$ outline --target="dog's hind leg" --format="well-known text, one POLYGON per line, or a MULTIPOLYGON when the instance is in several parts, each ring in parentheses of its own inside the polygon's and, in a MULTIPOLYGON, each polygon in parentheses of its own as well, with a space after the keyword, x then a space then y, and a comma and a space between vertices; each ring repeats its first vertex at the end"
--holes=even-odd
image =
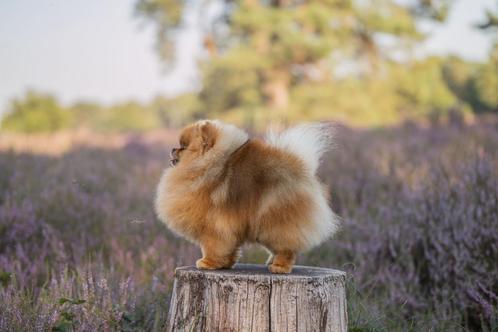
POLYGON ((289 250, 284 251, 276 252, 272 258, 273 258, 271 262, 268 266, 271 273, 280 273, 278 274, 287 273, 291 273, 296 257, 296 253, 289 250))
POLYGON ((213 238, 203 238, 200 243, 203 256, 201 259, 197 260, 196 264, 197 268, 202 269, 216 269, 231 268, 238 260, 240 253, 238 244, 231 243, 213 238))

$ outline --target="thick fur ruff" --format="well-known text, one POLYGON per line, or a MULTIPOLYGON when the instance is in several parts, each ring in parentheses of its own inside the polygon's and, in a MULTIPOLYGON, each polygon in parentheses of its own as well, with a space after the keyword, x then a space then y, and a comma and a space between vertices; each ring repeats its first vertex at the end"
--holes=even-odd
POLYGON ((338 219, 329 208, 326 191, 315 175, 323 153, 331 146, 330 126, 315 124, 306 124, 289 129, 279 134, 269 133, 266 140, 249 139, 247 134, 234 126, 217 121, 203 120, 187 127, 181 132, 179 149, 173 149, 172 158, 176 166, 165 170, 158 187, 155 205, 158 216, 171 230, 201 246, 203 258, 197 261, 197 267, 206 269, 229 268, 236 263, 240 247, 245 243, 260 243, 273 254, 269 260, 269 271, 276 273, 287 273, 291 271, 297 253, 312 248, 331 236, 338 228, 338 219))

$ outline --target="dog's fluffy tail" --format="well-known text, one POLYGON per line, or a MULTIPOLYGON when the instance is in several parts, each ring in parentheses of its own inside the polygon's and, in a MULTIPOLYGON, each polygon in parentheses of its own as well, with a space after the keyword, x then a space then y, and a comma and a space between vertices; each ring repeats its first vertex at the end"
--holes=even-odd
MULTIPOLYGON (((278 134, 272 131, 268 132, 266 140, 269 144, 275 147, 289 152, 295 155, 302 160, 310 175, 314 178, 324 153, 333 147, 333 128, 331 124, 323 123, 311 123, 296 126, 288 129, 278 134)), ((307 228, 303 231, 303 235, 308 248, 315 246, 328 238, 337 231, 340 223, 339 217, 335 215, 329 206, 325 189, 316 178, 311 180, 306 187, 312 198, 314 206, 310 211, 309 221, 313 227, 307 228)))
POLYGON ((267 133, 266 140, 268 143, 278 148, 286 150, 293 153, 303 160, 311 173, 315 174, 320 164, 321 159, 324 153, 333 147, 333 128, 330 123, 309 123, 296 126, 288 129, 280 133, 275 133, 272 129, 267 133))

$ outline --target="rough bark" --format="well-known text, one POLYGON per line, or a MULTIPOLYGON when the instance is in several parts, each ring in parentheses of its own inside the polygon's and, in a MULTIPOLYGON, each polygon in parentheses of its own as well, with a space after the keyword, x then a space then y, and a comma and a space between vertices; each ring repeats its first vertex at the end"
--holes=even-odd
POLYGON ((347 331, 347 319, 345 285, 345 273, 341 271, 311 267, 295 266, 292 273, 287 275, 277 275, 268 273, 266 266, 239 264, 234 269, 209 271, 199 270, 194 267, 182 267, 176 269, 173 293, 170 306, 168 331, 342 331, 347 331))

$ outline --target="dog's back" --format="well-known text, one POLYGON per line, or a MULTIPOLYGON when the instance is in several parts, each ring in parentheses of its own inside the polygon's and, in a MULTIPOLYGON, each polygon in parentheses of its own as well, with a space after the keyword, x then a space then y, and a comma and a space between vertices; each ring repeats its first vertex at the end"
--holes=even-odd
POLYGON ((275 244, 279 238, 286 245, 296 250, 308 249, 320 243, 336 231, 338 223, 338 219, 328 206, 327 195, 316 176, 316 172, 322 155, 331 146, 331 136, 330 129, 324 125, 311 124, 294 127, 280 134, 269 134, 265 141, 253 140, 234 153, 227 163, 224 176, 225 180, 214 192, 213 196, 223 208, 235 212, 242 217, 244 223, 248 223, 248 241, 263 242, 267 246, 275 244))

